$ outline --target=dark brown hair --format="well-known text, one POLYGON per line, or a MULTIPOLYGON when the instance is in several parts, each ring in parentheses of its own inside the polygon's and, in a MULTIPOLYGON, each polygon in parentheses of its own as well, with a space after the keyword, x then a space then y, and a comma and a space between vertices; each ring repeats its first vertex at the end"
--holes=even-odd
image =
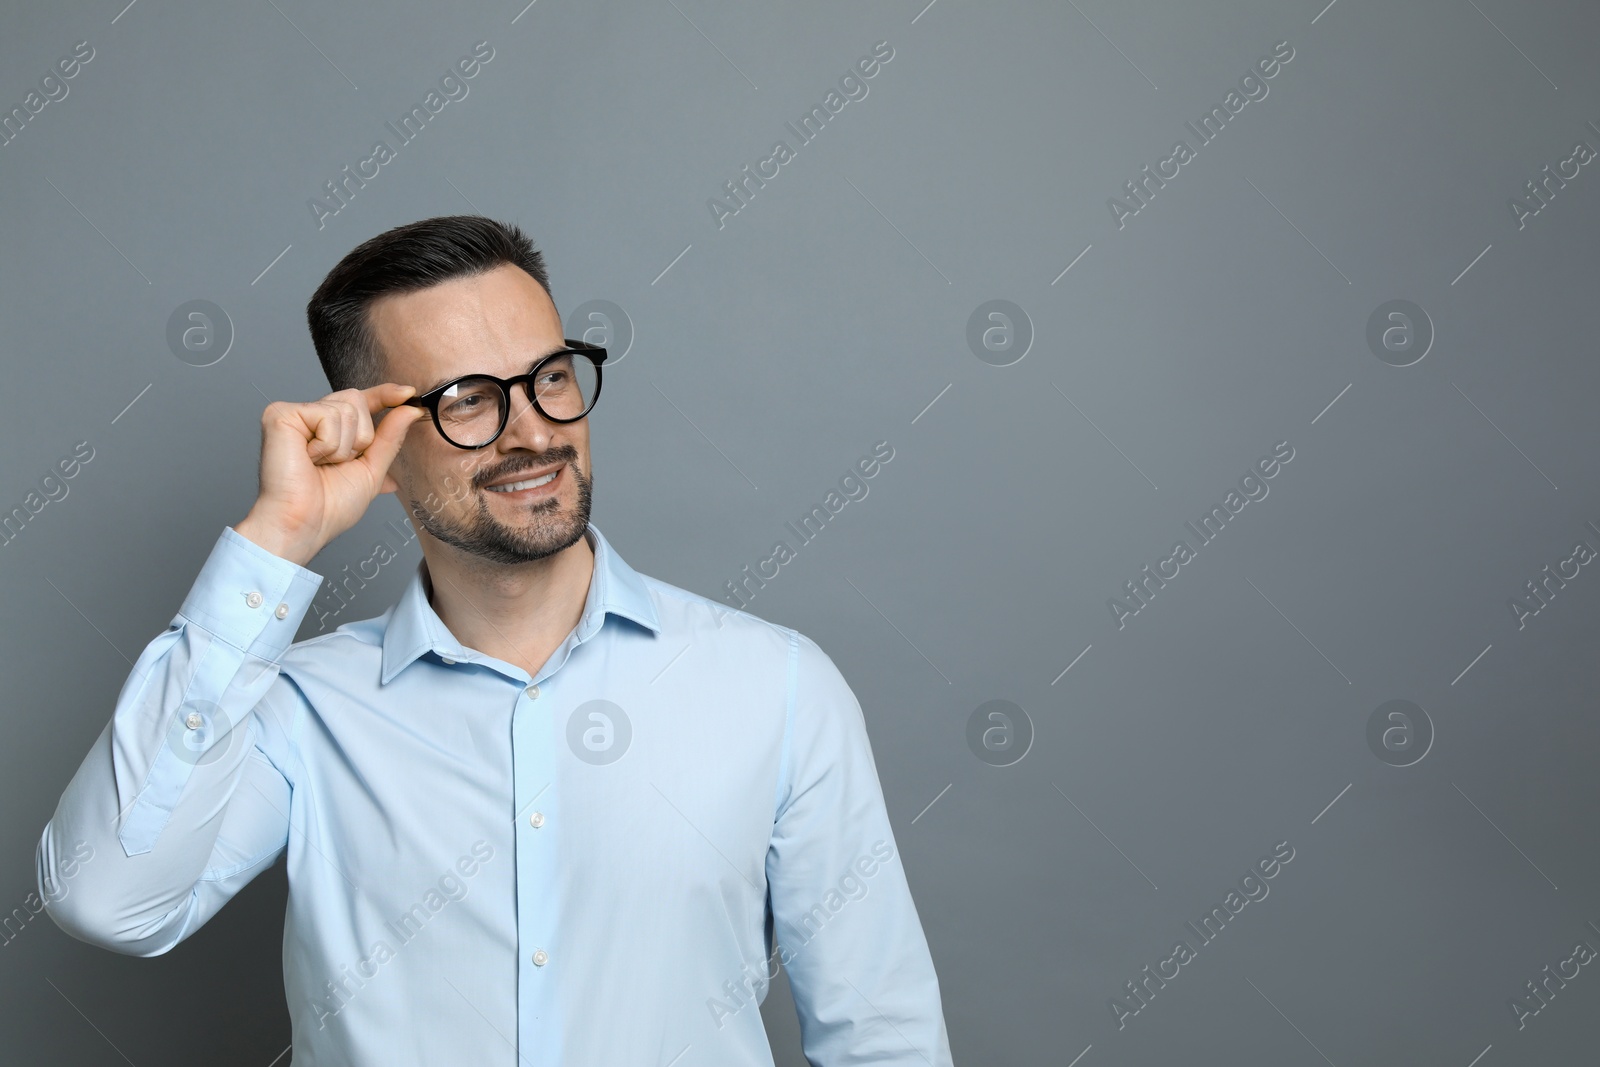
POLYGON ((381 295, 417 291, 454 278, 480 274, 506 263, 526 271, 549 293, 548 278, 542 255, 518 227, 473 214, 429 218, 393 228, 360 244, 341 259, 320 284, 307 305, 307 319, 314 346, 332 390, 366 388, 386 380, 384 363, 369 326, 368 307, 381 295))

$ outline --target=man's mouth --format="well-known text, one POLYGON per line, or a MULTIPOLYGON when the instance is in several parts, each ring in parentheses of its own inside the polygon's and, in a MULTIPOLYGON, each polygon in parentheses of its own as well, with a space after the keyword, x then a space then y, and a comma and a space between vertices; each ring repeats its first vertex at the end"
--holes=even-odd
POLYGON ((512 494, 542 488, 554 482, 560 473, 560 468, 543 475, 499 484, 490 485, 485 487, 488 491, 506 494, 512 494))

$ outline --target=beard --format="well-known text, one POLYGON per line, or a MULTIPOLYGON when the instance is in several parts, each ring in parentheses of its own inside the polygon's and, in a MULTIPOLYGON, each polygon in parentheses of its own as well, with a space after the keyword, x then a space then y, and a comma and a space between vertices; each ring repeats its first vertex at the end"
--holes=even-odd
MULTIPOLYGON (((486 561, 507 566, 547 558, 573 545, 585 535, 591 512, 592 480, 578 467, 576 450, 567 445, 544 453, 539 463, 523 467, 547 466, 550 461, 565 461, 564 473, 570 473, 577 485, 577 504, 571 513, 564 513, 561 499, 550 498, 525 506, 526 521, 510 526, 494 516, 486 499, 480 495, 471 519, 457 520, 430 512, 419 501, 411 500, 411 512, 421 529, 442 542, 486 561)), ((503 477, 507 472, 490 472, 483 476, 485 481, 503 477)))

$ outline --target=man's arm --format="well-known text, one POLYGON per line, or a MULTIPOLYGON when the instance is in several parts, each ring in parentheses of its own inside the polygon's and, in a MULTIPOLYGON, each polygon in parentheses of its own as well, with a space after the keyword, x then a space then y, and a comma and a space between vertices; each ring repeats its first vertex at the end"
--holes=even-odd
POLYGON ((150 956, 166 952, 201 926, 248 881, 275 861, 286 845, 291 785, 285 773, 291 725, 303 699, 277 666, 321 584, 322 577, 249 541, 230 527, 223 531, 172 624, 145 647, 121 691, 113 714, 64 792, 36 850, 38 892, 56 925, 81 940, 130 955, 150 956))
POLYGON ((192 933, 286 847, 291 786, 287 773, 294 724, 306 709, 303 695, 279 671, 279 663, 323 579, 305 567, 327 543, 359 521, 378 492, 397 491, 388 470, 422 408, 405 404, 415 387, 384 382, 364 389, 342 389, 310 403, 270 402, 263 412, 259 494, 249 514, 235 527, 225 528, 176 619, 142 653, 120 694, 113 716, 67 788, 38 846, 36 878, 53 920, 75 937, 129 954, 159 955, 192 933))
POLYGON ((948 1067, 952 1064, 934 967, 896 849, 859 704, 832 660, 811 640, 797 633, 791 640, 789 719, 772 836, 766 865, 780 956, 790 978, 808 1061, 818 1067, 843 1067, 858 1064, 948 1067))

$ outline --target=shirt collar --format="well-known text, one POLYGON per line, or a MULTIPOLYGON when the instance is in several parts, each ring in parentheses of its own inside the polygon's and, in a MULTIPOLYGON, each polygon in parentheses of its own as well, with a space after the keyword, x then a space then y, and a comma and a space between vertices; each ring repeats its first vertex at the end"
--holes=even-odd
MULTIPOLYGON (((429 651, 458 660, 473 659, 477 654, 463 646, 446 627, 429 602, 426 592, 427 563, 421 559, 399 600, 390 610, 382 642, 381 683, 385 684, 417 658, 429 651)), ((659 634, 661 626, 644 579, 621 558, 593 523, 587 524, 585 535, 594 553, 594 567, 582 617, 577 628, 580 640, 586 639, 603 624, 606 613, 617 614, 659 634)))

